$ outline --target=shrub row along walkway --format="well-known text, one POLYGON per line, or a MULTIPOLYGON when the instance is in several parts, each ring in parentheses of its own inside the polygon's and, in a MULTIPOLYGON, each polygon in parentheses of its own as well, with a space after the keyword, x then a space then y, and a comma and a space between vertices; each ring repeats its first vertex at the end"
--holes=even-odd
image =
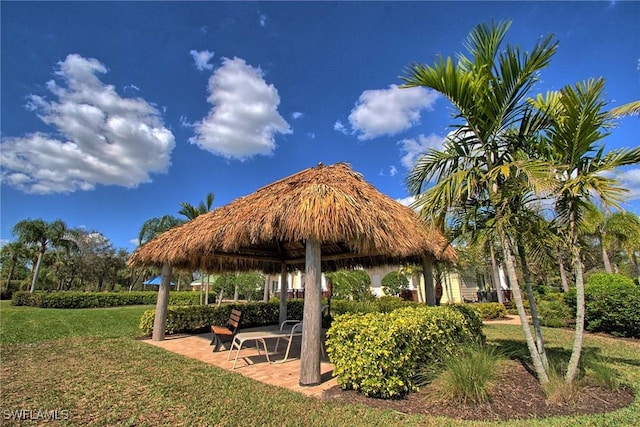
MULTIPOLYGON (((299 358, 301 337, 294 338, 288 360, 283 363, 275 364, 269 364, 262 350, 260 356, 252 343, 242 349, 239 355, 235 370, 232 370, 235 354, 235 349, 231 358, 227 361, 228 351, 212 352, 212 348, 209 344, 211 340, 211 333, 195 335, 178 335, 170 336, 162 341, 143 340, 147 343, 181 355, 201 361, 264 383, 289 389, 310 396, 318 397, 326 390, 337 385, 337 380, 332 377, 333 367, 325 358, 321 362, 321 384, 313 387, 303 387, 299 385, 300 367, 300 362, 299 358)), ((287 346, 286 340, 279 345, 278 353, 270 353, 270 359, 275 360, 281 359, 287 346)), ((275 340, 270 340, 267 344, 272 351, 275 344, 275 340)), ((231 344, 227 343, 226 348, 231 344)))
MULTIPOLYGON (((212 352, 212 348, 209 344, 211 340, 211 333, 195 335, 172 335, 161 341, 143 340, 147 343, 181 355, 201 361, 264 383, 289 389, 310 396, 319 397, 325 391, 337 385, 337 380, 332 377, 333 367, 325 357, 321 362, 321 384, 313 387, 303 387, 299 385, 300 362, 299 358, 301 337, 294 338, 289 358, 286 362, 278 364, 269 364, 262 350, 259 356, 255 346, 245 347, 241 350, 235 370, 232 369, 235 350, 231 358, 227 361, 228 351, 212 352)), ((507 324, 520 325, 519 316, 508 316, 507 318, 488 321, 483 322, 487 324, 507 324)), ((283 357, 286 343, 280 343, 278 352, 272 357, 270 352, 270 358, 277 360, 283 357)), ((274 342, 268 342, 269 346, 273 348, 274 342)), ((227 348, 231 345, 227 343, 227 348)))

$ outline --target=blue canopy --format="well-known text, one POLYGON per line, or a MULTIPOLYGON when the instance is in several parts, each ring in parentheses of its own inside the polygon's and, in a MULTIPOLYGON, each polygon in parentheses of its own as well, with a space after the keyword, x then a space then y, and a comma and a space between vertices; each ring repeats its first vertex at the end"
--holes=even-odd
MULTIPOLYGON (((161 284, 162 276, 160 275, 158 275, 143 282, 144 285, 158 286, 161 284)), ((170 285, 175 287, 175 283, 172 281, 170 285)))

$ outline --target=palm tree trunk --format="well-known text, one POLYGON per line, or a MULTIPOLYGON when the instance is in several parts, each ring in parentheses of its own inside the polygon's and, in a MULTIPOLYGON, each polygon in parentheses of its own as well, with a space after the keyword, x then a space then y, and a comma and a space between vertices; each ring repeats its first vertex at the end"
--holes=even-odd
POLYGON ((549 367, 543 340, 539 318, 537 312, 536 302, 531 283, 530 274, 526 257, 526 254, 524 246, 520 244, 518 248, 522 266, 523 276, 527 293, 527 296, 529 303, 531 315, 536 336, 536 345, 545 369, 549 367))
POLYGON ((549 379, 531 331, 523 303, 522 294, 518 281, 515 266, 515 260, 512 251, 510 242, 507 236, 500 232, 500 238, 503 249, 507 273, 511 286, 512 293, 517 309, 520 318, 521 324, 532 361, 534 369, 539 381, 543 384, 549 383, 549 379))
MULTIPOLYGON (((581 258, 580 250, 577 244, 577 239, 572 237, 572 251, 575 268, 576 282, 576 321, 574 341, 572 352, 568 365, 565 380, 567 384, 572 384, 577 374, 583 345, 585 310, 585 298, 583 274, 583 268, 581 258)), ((576 227, 575 220, 572 219, 571 230, 575 230, 576 227)))
POLYGON ((561 280, 561 285, 564 293, 565 292, 569 292, 569 286, 565 268, 564 261, 564 260, 560 251, 559 249, 558 251, 558 260, 560 272, 561 280))
POLYGON ((637 279, 637 280, 640 285, 640 264, 637 256, 634 250, 631 250, 631 258, 633 263, 635 267, 637 279))
POLYGON ((500 304, 504 304, 504 296, 500 280, 497 261, 494 247, 492 241, 490 245, 489 244, 491 263, 492 277, 497 294, 498 301, 500 304))
POLYGON ((35 290, 38 277, 41 266, 41 264, 44 254, 44 250, 41 250, 38 255, 36 266, 33 272, 32 285, 31 283, 30 293, 33 294, 35 290))
POLYGON ((15 256, 12 257, 12 262, 10 268, 7 278, 6 285, 6 290, 8 293, 10 286, 10 282, 12 277, 14 273, 15 267, 17 263, 17 257, 15 256))
POLYGON ((602 255, 605 271, 606 273, 610 274, 612 273, 612 269, 609 257, 608 256, 605 245, 605 238, 604 240, 605 235, 603 232, 600 237, 600 240, 602 255))

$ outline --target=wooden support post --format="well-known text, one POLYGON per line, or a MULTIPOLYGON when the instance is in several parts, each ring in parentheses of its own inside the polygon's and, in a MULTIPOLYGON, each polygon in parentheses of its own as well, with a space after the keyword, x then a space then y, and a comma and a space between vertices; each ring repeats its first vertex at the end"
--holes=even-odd
POLYGON ((427 305, 431 306, 435 306, 436 304, 435 292, 433 274, 433 263, 431 258, 424 257, 423 260, 423 272, 425 284, 425 289, 426 299, 427 305))
POLYGON ((162 341, 165 337, 166 325, 168 306, 170 286, 172 278, 172 268, 170 264, 164 262, 162 269, 161 283, 159 288, 156 306, 152 339, 154 341, 162 341))
POLYGON ((287 318, 287 293, 288 289, 287 280, 288 276, 287 271, 287 267, 285 263, 281 263, 281 279, 280 277, 281 284, 280 296, 279 307, 279 323, 282 324, 287 318))
POLYGON ((302 386, 314 386, 320 384, 321 380, 320 362, 321 336, 321 246, 319 241, 310 237, 306 242, 306 255, 305 294, 303 321, 303 327, 301 351, 300 374, 299 384, 302 386))

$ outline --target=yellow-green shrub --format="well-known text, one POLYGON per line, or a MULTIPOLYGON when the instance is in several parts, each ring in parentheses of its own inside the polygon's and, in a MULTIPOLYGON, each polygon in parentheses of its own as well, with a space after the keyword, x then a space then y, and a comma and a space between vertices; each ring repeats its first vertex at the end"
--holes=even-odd
POLYGON ((500 303, 496 302, 491 302, 487 303, 478 303, 467 305, 477 312, 480 318, 485 320, 503 318, 507 316, 507 311, 504 305, 500 303))
POLYGON ((416 368, 430 361, 434 361, 452 354, 461 346, 478 340, 484 341, 481 321, 473 311, 457 307, 432 307, 417 306, 404 308, 388 313, 347 314, 336 317, 327 333, 326 349, 334 368, 334 375, 338 377, 338 384, 345 389, 354 389, 368 396, 387 398, 400 396, 417 389, 414 379, 416 368))

